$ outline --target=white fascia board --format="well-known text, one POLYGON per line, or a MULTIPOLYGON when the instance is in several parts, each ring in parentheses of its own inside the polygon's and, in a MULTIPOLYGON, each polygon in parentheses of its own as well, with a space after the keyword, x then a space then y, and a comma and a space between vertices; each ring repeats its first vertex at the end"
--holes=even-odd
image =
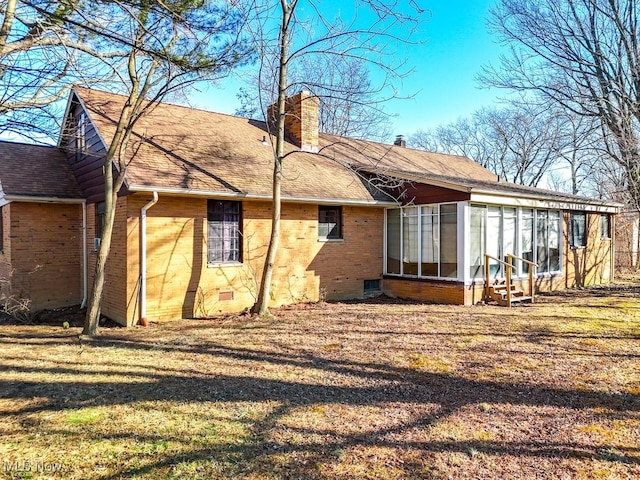
POLYGON ((617 204, 601 202, 602 203, 592 203, 576 201, 562 200, 552 200, 533 198, 517 194, 497 194, 494 192, 475 192, 471 194, 470 203, 489 204, 507 206, 529 208, 568 210, 576 210, 603 213, 618 213, 620 206, 617 204))
POLYGON ((60 132, 57 143, 57 147, 60 148, 62 147, 63 133, 64 127, 66 124, 66 120, 69 114, 73 96, 75 95, 75 88, 71 88, 69 92, 64 114, 62 118, 62 124, 60 132))
POLYGON ((13 195, 3 195, 0 199, 0 203, 3 205, 13 202, 43 203, 77 204, 82 204, 86 202, 86 200, 81 198, 70 198, 48 197, 31 196, 13 195))
MULTIPOLYGON (((149 193, 156 192, 164 194, 178 196, 183 195, 213 198, 220 198, 258 200, 268 201, 272 200, 272 196, 268 194, 252 194, 214 191, 160 187, 148 186, 131 185, 127 187, 130 192, 140 192, 149 193)), ((363 200, 304 197, 295 197, 281 196, 282 202, 297 203, 310 203, 324 205, 342 205, 365 206, 392 207, 400 205, 392 201, 363 200)))

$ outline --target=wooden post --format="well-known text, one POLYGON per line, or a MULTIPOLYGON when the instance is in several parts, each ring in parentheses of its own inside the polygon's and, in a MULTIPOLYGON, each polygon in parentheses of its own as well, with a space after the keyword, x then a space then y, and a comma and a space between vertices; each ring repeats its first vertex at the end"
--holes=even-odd
POLYGON ((489 255, 485 254, 484 272, 485 274, 485 283, 484 287, 485 291, 485 301, 489 301, 489 279, 490 275, 489 264, 489 255))
POLYGON ((510 262, 510 259, 511 255, 508 255, 508 261, 507 265, 505 265, 506 272, 507 298, 507 306, 510 307, 512 306, 512 293, 511 284, 512 270, 512 266, 510 262))
POLYGON ((535 265, 531 264, 529 264, 529 283, 530 287, 529 291, 531 299, 531 302, 533 305, 534 301, 534 285, 533 281, 534 277, 533 272, 535 265))

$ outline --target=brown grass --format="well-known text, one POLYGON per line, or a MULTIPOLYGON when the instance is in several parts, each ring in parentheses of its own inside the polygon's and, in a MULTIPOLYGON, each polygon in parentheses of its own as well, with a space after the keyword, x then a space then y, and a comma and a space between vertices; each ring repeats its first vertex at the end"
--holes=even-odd
POLYGON ((566 295, 542 297, 538 304, 510 309, 490 306, 458 307, 386 301, 305 305, 277 311, 275 320, 235 317, 175 323, 132 330, 109 328, 98 341, 79 341, 76 327, 8 325, 0 326, 0 478, 107 479, 133 478, 152 479, 630 479, 640 477, 640 288, 628 285, 619 289, 582 291, 566 295))

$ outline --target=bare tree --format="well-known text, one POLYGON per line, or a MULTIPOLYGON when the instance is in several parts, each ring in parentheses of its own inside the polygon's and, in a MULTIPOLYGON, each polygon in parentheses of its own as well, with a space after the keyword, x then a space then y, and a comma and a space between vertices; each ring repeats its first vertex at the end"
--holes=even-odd
POLYGON ((105 220, 100 247, 97 254, 93 287, 89 298, 83 335, 97 335, 106 264, 110 249, 117 196, 124 181, 128 164, 132 154, 128 147, 136 122, 166 95, 195 81, 222 75, 245 57, 246 49, 238 37, 243 16, 229 2, 201 4, 184 3, 164 4, 153 2, 132 3, 98 2, 89 10, 76 10, 77 21, 98 32, 101 48, 110 51, 121 50, 125 52, 126 69, 121 73, 121 84, 128 94, 104 159, 105 199, 105 220))
MULTIPOLYGON (((297 62, 308 61, 319 55, 324 58, 334 56, 361 61, 377 68, 383 76, 382 86, 372 87, 371 92, 381 92, 390 87, 388 80, 402 75, 402 63, 393 62, 394 47, 400 41, 408 41, 423 12, 413 3, 403 7, 397 2, 388 3, 377 0, 367 0, 353 6, 358 12, 348 24, 340 17, 330 18, 323 16, 319 2, 305 2, 305 7, 300 7, 300 0, 280 0, 277 13, 269 5, 256 7, 263 21, 255 31, 261 61, 258 91, 263 92, 265 87, 273 86, 272 94, 261 98, 261 112, 267 112, 266 106, 274 97, 273 117, 266 115, 273 137, 274 153, 272 195, 272 214, 271 233, 257 300, 251 312, 261 315, 267 314, 271 290, 271 282, 280 237, 281 186, 285 157, 285 103, 288 91, 299 90, 301 86, 307 86, 318 99, 322 97, 319 87, 323 85, 322 78, 311 81, 295 82, 289 74, 297 62), (275 31, 268 27, 274 23, 278 25, 275 31), (277 44, 277 52, 270 47, 277 44), (275 35, 277 42, 272 42, 275 35), (307 8, 304 12, 298 9, 307 8)), ((349 94, 335 85, 327 85, 333 99, 347 98, 349 94)))
POLYGON ((496 173, 498 166, 507 153, 507 146, 490 140, 492 136, 491 125, 486 120, 490 113, 486 108, 473 113, 470 117, 461 118, 449 124, 441 125, 430 131, 419 130, 409 137, 409 143, 415 148, 430 151, 465 156, 472 159, 484 167, 496 173))
MULTIPOLYGON (((361 58, 328 54, 324 55, 318 54, 313 57, 303 57, 289 71, 289 89, 298 88, 310 91, 319 101, 319 128, 321 132, 347 137, 382 141, 391 135, 391 127, 388 114, 385 113, 383 103, 387 94, 374 86, 370 77, 369 65, 361 58)), ((272 85, 268 85, 268 81, 275 81, 275 78, 262 79, 262 92, 258 93, 258 78, 251 87, 241 87, 237 96, 242 105, 235 111, 237 115, 249 118, 261 118, 264 114, 260 107, 261 98, 276 101, 272 96, 276 90, 272 85)))
POLYGON ((638 28, 640 10, 638 0, 500 0, 491 13, 490 26, 510 48, 510 53, 502 57, 500 67, 486 67, 479 78, 487 85, 535 93, 560 105, 564 108, 579 115, 598 119, 604 129, 610 156, 618 162, 625 174, 625 185, 636 208, 640 209, 640 38, 638 28))
POLYGON ((550 167, 554 164, 560 152, 562 139, 558 118, 547 110, 531 104, 515 103, 511 106, 503 108, 485 108, 476 112, 469 118, 460 119, 452 124, 440 126, 430 133, 420 133, 412 137, 412 142, 420 148, 429 147, 436 147, 436 151, 466 156, 474 160, 503 179, 515 183, 531 186, 538 186, 550 167))
POLYGON ((61 104, 57 102, 65 96, 71 83, 80 82, 87 84, 97 79, 104 80, 105 70, 96 58, 106 59, 111 53, 96 51, 91 43, 87 41, 88 31, 71 20, 74 14, 71 4, 33 0, 0 0, 0 133, 16 134, 35 140, 52 137, 58 128, 61 104))
POLYGON ((595 194, 598 189, 598 182, 595 181, 596 173, 606 167, 610 158, 603 147, 603 143, 599 126, 596 118, 577 115, 573 112, 551 107, 558 120, 558 127, 561 134, 561 138, 558 158, 549 178, 554 180, 553 186, 562 191, 567 191, 573 194, 595 194))
POLYGON ((557 117, 544 110, 539 110, 529 105, 511 108, 487 110, 485 120, 490 126, 491 136, 489 140, 503 147, 507 154, 495 159, 496 173, 506 180, 511 182, 529 186, 538 186, 547 171, 557 158, 561 147, 561 136, 557 117))

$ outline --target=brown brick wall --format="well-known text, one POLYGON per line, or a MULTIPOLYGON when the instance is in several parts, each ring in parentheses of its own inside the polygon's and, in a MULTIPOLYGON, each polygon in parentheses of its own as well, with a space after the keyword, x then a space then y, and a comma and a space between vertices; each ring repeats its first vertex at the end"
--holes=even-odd
POLYGON ((15 297, 30 299, 32 311, 78 304, 82 301, 82 206, 77 204, 20 203, 15 202, 3 207, 5 247, 2 264, 3 280, 12 268, 13 273, 10 279, 12 293, 15 297))
POLYGON ((386 277, 383 284, 385 294, 394 297, 408 299, 413 299, 432 303, 451 304, 465 304, 465 289, 462 283, 455 282, 409 279, 386 277))
POLYGON ((11 212, 12 204, 7 204, 0 209, 2 214, 0 221, 2 221, 3 241, 3 248, 0 254, 0 294, 10 296, 10 282, 12 266, 11 263, 11 238, 9 225, 10 225, 11 212))
MULTIPOLYGON (((117 200, 113 237, 106 267, 104 289, 101 304, 101 314, 122 324, 126 324, 127 312, 127 282, 130 275, 127 254, 127 200, 125 196, 117 200)), ((88 259, 88 287, 90 292, 92 291, 97 253, 94 249, 96 204, 87 204, 87 237, 88 259)))
MULTIPOLYGON (((208 266, 206 239, 206 199, 160 196, 159 202, 148 211, 147 228, 147 316, 151 322, 192 317, 204 317, 222 312, 240 311, 253 305, 270 233, 271 215, 270 202, 243 201, 243 262, 239 265, 208 266)), ((381 208, 343 207, 343 241, 318 242, 317 218, 318 206, 310 204, 283 204, 281 235, 272 288, 272 306, 302 301, 317 301, 322 291, 330 299, 362 297, 364 280, 380 278, 382 269, 382 232, 383 212, 381 208)), ((136 317, 139 265, 139 217, 141 208, 150 198, 149 194, 128 197, 127 237, 128 265, 126 318, 130 324, 136 317)))

